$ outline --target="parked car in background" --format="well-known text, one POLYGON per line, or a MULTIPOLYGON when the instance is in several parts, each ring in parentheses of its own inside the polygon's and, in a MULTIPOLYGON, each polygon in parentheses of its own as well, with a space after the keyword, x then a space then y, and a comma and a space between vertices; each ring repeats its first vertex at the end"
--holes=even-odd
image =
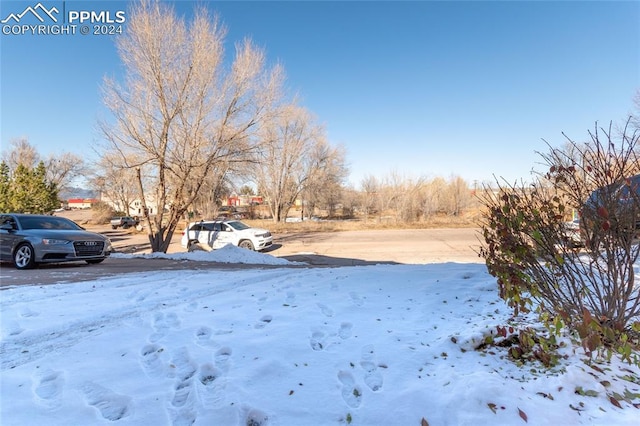
POLYGON ((580 226, 581 236, 587 247, 593 249, 597 248, 602 243, 598 239, 606 235, 611 235, 617 238, 636 240, 640 237, 640 173, 622 181, 594 190, 582 208, 580 226))
POLYGON ((581 220, 577 219, 572 221, 563 223, 563 240, 567 247, 572 248, 580 248, 584 247, 584 242, 580 230, 580 221, 581 220))
POLYGON ((119 227, 126 229, 137 226, 139 222, 138 220, 128 216, 126 217, 115 217, 111 219, 110 224, 112 228, 113 229, 117 229, 119 227))
POLYGON ((213 249, 218 249, 228 244, 232 244, 239 247, 258 251, 262 250, 272 245, 273 239, 271 234, 268 230, 257 228, 253 228, 243 222, 236 220, 209 220, 207 221, 191 222, 184 231, 182 236, 181 243, 183 247, 189 249, 194 244, 199 244, 207 246, 213 249))
POLYGON ((71 220, 62 217, 42 215, 18 214, 0 214, 0 261, 12 261, 16 268, 21 269, 33 268, 40 263, 51 263, 75 261, 84 261, 90 264, 95 264, 103 261, 112 253, 112 246, 109 238, 97 233, 89 232, 71 220))

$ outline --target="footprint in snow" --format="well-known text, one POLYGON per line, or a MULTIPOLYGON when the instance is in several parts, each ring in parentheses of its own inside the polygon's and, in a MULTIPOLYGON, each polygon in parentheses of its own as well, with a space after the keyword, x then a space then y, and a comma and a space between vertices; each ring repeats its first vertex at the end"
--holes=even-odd
POLYGON ((378 371, 378 367, 374 362, 368 361, 361 361, 360 365, 365 370, 364 379, 365 384, 374 392, 381 390, 383 382, 382 374, 378 371))
POLYGON ((166 315, 166 324, 171 328, 178 328, 180 325, 180 321, 176 313, 172 312, 171 312, 166 315))
POLYGON ((225 383, 222 371, 212 364, 208 363, 201 366, 198 372, 196 384, 197 393, 203 407, 221 407, 224 402, 224 393, 225 383))
POLYGON ((82 391, 88 404, 96 408, 104 419, 112 421, 118 421, 128 416, 131 412, 131 398, 117 394, 110 390, 92 382, 87 382, 82 387, 82 391))
POLYGON ((165 367, 161 359, 161 355, 165 349, 155 344, 150 344, 142 347, 140 354, 141 359, 140 360, 142 367, 146 374, 150 377, 159 377, 165 375, 165 367))
POLYGON ((179 319, 175 313, 168 313, 166 316, 163 312, 159 312, 154 315, 153 326, 155 333, 152 334, 149 339, 152 343, 153 342, 157 341, 164 337, 171 328, 175 328, 179 327, 180 323, 179 319))
POLYGON ((328 317, 332 317, 334 315, 334 311, 326 305, 319 303, 317 305, 320 309, 323 314, 328 317))
POLYGON ((25 329, 21 327, 19 323, 16 321, 4 321, 3 325, 2 323, 2 329, 3 327, 2 333, 3 337, 16 336, 22 333, 25 329))
POLYGON ((173 397, 171 401, 171 406, 177 408, 186 407, 188 408, 192 406, 193 384, 192 380, 187 380, 183 381, 178 381, 175 387, 173 397))
POLYGON ((340 338, 344 340, 349 338, 352 334, 352 330, 353 326, 351 323, 347 322, 342 322, 338 334, 340 338))
POLYGON ((356 293, 354 292, 350 292, 349 294, 353 302, 356 306, 363 306, 364 302, 362 298, 356 293))
POLYGON ((322 351, 325 347, 326 346, 325 341, 325 335, 324 333, 320 331, 315 331, 317 332, 313 332, 310 341, 311 348, 315 351, 322 351))
POLYGON ((61 404, 61 399, 63 391, 64 381, 64 377, 62 372, 54 371, 49 369, 34 377, 34 381, 33 392, 39 401, 44 404, 51 407, 56 406, 61 404))
POLYGON ((257 329, 261 329, 263 328, 273 320, 273 317, 270 315, 266 315, 262 317, 261 317, 259 321, 254 327, 257 329))
POLYGON ((191 426, 196 422, 197 418, 196 414, 193 409, 189 408, 179 408, 177 409, 173 408, 169 408, 168 410, 172 421, 171 424, 173 426, 191 426))
POLYGON ((364 371, 364 382, 374 392, 381 390, 383 383, 383 379, 382 375, 378 369, 378 365, 375 361, 375 347, 372 345, 365 345, 362 350, 362 360, 360 364, 364 371))
POLYGON ((249 426, 268 426, 269 418, 267 414, 259 410, 251 408, 244 408, 242 417, 244 418, 244 422, 242 424, 249 426))
POLYGON ((342 397, 345 402, 348 406, 352 408, 356 408, 360 406, 362 402, 362 392, 359 387, 356 386, 355 381, 351 373, 347 371, 340 371, 338 374, 338 380, 343 384, 341 392, 342 397))
POLYGON ((176 408, 180 408, 184 407, 189 408, 193 406, 193 386, 194 378, 197 368, 190 356, 186 348, 181 348, 175 352, 171 362, 171 366, 175 372, 175 376, 177 380, 174 389, 174 394, 170 404, 176 408))
POLYGON ((192 379, 194 375, 197 370, 197 367, 193 360, 192 360, 186 347, 184 347, 175 351, 171 360, 170 366, 173 370, 173 375, 180 381, 186 381, 192 379))
POLYGON ((365 360, 372 360, 375 356, 375 349, 374 345, 365 345, 362 349, 362 359, 365 360))
POLYGON ((213 332, 209 327, 203 326, 197 329, 195 335, 196 336, 195 343, 203 347, 211 347, 216 345, 211 339, 213 332))
POLYGON ((232 354, 231 348, 227 347, 223 347, 216 352, 215 357, 215 365, 224 372, 228 371, 229 367, 229 361, 232 354))

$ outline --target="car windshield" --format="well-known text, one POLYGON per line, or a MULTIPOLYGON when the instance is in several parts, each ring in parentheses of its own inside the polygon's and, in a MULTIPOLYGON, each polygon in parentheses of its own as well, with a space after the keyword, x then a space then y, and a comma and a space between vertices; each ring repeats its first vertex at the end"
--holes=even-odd
POLYGON ((26 216, 18 219, 23 230, 34 229, 66 230, 82 230, 81 227, 72 221, 64 218, 52 216, 50 217, 42 217, 36 216, 32 217, 26 216))
POLYGON ((239 221, 230 221, 232 222, 227 222, 228 225, 232 227, 236 230, 239 231, 247 229, 248 229, 251 227, 239 221))

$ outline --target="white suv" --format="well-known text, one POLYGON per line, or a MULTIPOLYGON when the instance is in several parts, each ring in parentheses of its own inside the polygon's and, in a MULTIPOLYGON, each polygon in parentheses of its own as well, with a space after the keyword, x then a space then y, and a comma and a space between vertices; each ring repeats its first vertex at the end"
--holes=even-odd
POLYGON ((195 243, 203 244, 215 249, 221 248, 227 244, 232 244, 239 247, 259 251, 264 249, 272 244, 272 237, 270 231, 263 229, 253 228, 238 220, 217 220, 215 221, 207 221, 191 222, 187 227, 183 233, 181 243, 183 247, 188 249, 195 243))

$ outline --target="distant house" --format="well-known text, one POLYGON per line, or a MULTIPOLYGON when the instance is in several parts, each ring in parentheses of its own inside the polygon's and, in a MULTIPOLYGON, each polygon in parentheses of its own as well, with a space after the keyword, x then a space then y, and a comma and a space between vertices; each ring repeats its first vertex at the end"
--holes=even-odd
POLYGON ((263 204, 264 201, 262 196, 244 195, 239 195, 233 192, 230 196, 223 200, 222 205, 239 207, 253 205, 258 205, 263 204))
POLYGON ((87 209, 91 208, 93 204, 97 203, 99 201, 96 199, 91 198, 81 199, 77 198, 75 199, 69 199, 66 204, 66 207, 70 209, 87 209))
MULTIPOLYGON (((130 215, 134 217, 140 217, 144 215, 144 210, 142 201, 140 199, 136 199, 128 209, 130 215)), ((148 214, 156 214, 158 210, 155 202, 147 201, 146 203, 148 210, 148 214)))
MULTIPOLYGON (((144 212, 142 200, 138 199, 131 200, 129 206, 122 205, 120 201, 110 199, 106 194, 102 194, 101 198, 103 202, 112 207, 116 211, 120 212, 124 212, 128 215, 134 217, 140 217, 144 215, 144 212)), ((149 214, 156 214, 158 210, 157 204, 152 200, 147 200, 146 203, 148 210, 149 214)))

